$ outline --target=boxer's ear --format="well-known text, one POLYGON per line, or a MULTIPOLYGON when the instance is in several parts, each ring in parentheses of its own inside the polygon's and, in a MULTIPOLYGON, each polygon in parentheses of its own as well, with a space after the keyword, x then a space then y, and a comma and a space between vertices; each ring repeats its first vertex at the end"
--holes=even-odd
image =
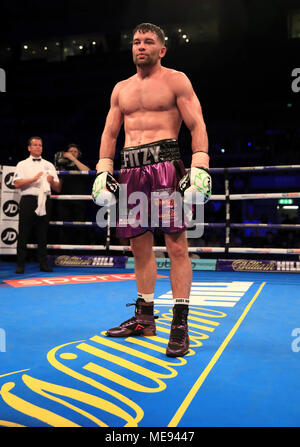
POLYGON ((167 50, 166 46, 162 46, 160 50, 160 58, 163 58, 165 55, 167 51, 167 50))

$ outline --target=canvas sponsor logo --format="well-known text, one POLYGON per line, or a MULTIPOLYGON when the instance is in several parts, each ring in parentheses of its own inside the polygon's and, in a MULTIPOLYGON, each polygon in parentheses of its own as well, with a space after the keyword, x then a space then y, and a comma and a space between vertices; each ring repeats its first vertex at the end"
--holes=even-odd
MULTIPOLYGON (((97 275, 90 275, 66 276, 58 277, 38 278, 34 278, 18 280, 8 280, 2 281, 10 286, 17 287, 29 287, 36 286, 73 284, 88 283, 110 282, 113 281, 124 281, 135 280, 135 274, 119 274, 97 275)), ((157 278, 165 278, 166 276, 161 275, 157 275, 157 278)))

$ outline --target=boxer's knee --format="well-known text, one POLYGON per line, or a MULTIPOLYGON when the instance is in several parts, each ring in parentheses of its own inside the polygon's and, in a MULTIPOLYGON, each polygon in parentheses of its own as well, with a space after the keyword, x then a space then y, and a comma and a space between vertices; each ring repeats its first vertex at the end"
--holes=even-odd
POLYGON ((180 233, 178 234, 171 234, 165 235, 166 246, 170 260, 182 260, 188 257, 188 246, 186 238, 185 233, 180 233))
POLYGON ((137 260, 137 258, 146 259, 152 256, 153 252, 153 236, 151 232, 147 231, 147 232, 141 235, 131 239, 130 242, 131 248, 134 256, 137 260))

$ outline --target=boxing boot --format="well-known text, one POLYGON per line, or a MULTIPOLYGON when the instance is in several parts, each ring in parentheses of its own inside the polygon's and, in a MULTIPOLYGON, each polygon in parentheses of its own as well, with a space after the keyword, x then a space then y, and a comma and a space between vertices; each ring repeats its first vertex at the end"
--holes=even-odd
POLYGON ((189 345, 189 340, 187 320, 188 312, 188 306, 179 304, 174 306, 173 311, 173 320, 172 320, 170 336, 166 351, 166 355, 170 357, 179 357, 183 356, 188 353, 189 345))
POLYGON ((120 326, 107 330, 106 335, 110 337, 116 337, 137 336, 141 335, 148 336, 155 336, 156 332, 155 319, 158 318, 153 316, 154 304, 153 302, 150 303, 146 302, 142 299, 138 298, 136 302, 131 304, 127 304, 126 306, 135 305, 135 316, 124 322, 120 324, 120 326))

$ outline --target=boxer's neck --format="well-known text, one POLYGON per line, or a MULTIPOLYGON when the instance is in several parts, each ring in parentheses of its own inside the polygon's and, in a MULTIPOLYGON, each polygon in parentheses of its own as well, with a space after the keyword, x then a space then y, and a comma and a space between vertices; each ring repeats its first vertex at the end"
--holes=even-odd
POLYGON ((137 66, 137 77, 140 79, 144 79, 148 77, 152 77, 160 73, 162 69, 162 67, 160 63, 156 63, 155 65, 149 66, 137 66))

